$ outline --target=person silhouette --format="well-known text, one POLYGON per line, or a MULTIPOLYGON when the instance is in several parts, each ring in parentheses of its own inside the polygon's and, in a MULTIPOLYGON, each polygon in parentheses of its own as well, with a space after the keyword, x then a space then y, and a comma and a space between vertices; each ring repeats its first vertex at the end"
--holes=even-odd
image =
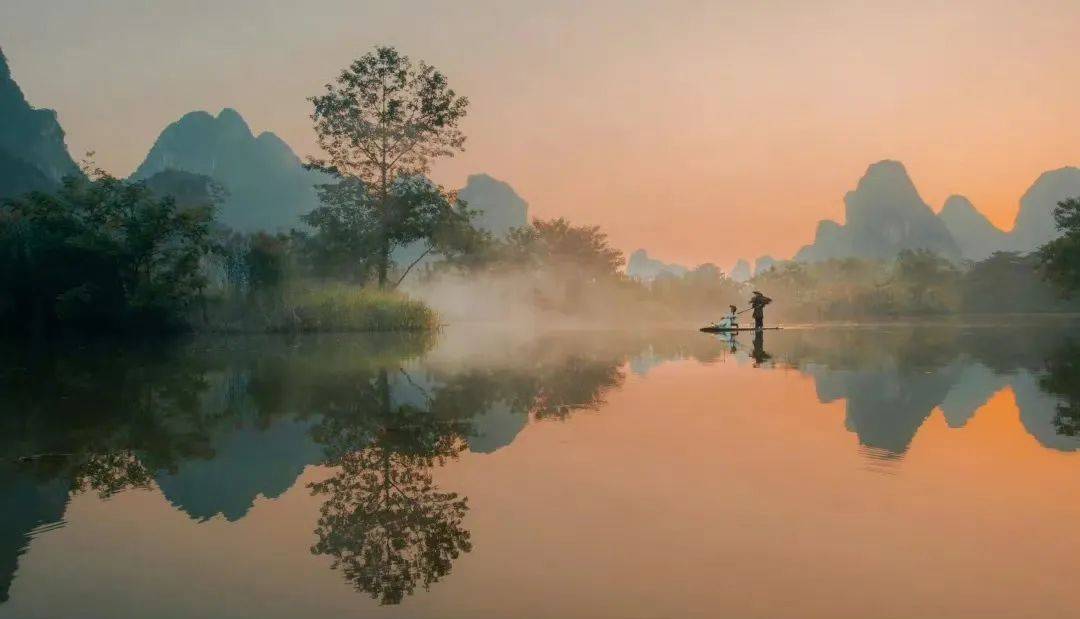
POLYGON ((749 302, 753 310, 753 316, 755 323, 755 328, 760 331, 763 327, 763 308, 773 300, 759 291, 755 290, 749 302))

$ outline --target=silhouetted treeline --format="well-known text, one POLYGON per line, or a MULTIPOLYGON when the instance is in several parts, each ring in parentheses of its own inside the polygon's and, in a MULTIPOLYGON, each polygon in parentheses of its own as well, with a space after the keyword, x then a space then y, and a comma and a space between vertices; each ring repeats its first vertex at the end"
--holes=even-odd
POLYGON ((182 326, 207 283, 200 265, 211 251, 212 206, 180 209, 173 198, 156 196, 143 184, 126 182, 99 172, 89 179, 69 178, 56 193, 35 192, 18 199, 5 201, 0 208, 0 323, 6 331, 45 332, 66 328, 115 331, 143 328, 174 329, 182 326))
POLYGON ((775 300, 766 312, 771 320, 803 321, 872 319, 963 314, 1043 313, 1080 311, 1080 301, 1067 299, 1044 278, 1039 254, 996 253, 981 262, 956 263, 927 251, 904 250, 894 260, 838 259, 816 262, 781 261, 746 282, 736 282, 714 265, 704 264, 682 275, 664 273, 647 282, 628 277, 622 270, 624 255, 609 245, 600 227, 575 226, 562 219, 535 222, 511 233, 505 241, 488 239, 473 252, 435 266, 425 276, 434 281, 449 270, 464 270, 472 286, 481 287, 487 282, 513 282, 517 298, 546 311, 614 324, 640 320, 658 321, 717 320, 730 304, 744 309, 752 290, 761 289, 775 300))

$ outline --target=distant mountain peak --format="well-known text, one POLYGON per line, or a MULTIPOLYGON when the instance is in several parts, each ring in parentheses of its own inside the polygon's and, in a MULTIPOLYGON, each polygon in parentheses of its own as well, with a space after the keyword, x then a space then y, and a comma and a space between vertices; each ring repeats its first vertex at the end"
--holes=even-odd
POLYGON ((0 49, 0 149, 3 153, 3 163, 0 167, 0 193, 28 188, 45 189, 49 187, 40 185, 58 184, 64 177, 81 175, 80 170, 68 153, 64 133, 53 110, 33 108, 13 77, 9 63, 0 49))
POLYGON ((869 165, 856 187, 845 195, 845 221, 844 225, 828 220, 819 221, 814 243, 801 249, 796 256, 796 260, 813 261, 852 257, 875 259, 891 259, 904 249, 926 249, 949 258, 960 258, 960 249, 945 225, 922 199, 903 164, 894 160, 883 160, 869 165))
POLYGON ((984 259, 993 253, 1005 249, 1007 238, 1007 234, 994 226, 965 196, 954 194, 947 198, 938 216, 955 239, 964 258, 978 261, 984 259))
POLYGON ((741 283, 748 281, 753 275, 749 261, 741 258, 736 261, 731 270, 730 274, 730 278, 735 281, 741 283))
POLYGON ((754 262, 753 273, 755 277, 767 271, 775 266, 777 261, 773 256, 767 254, 758 257, 754 262))
POLYGON ((1054 208, 1058 202, 1069 198, 1080 197, 1080 169, 1071 165, 1042 173, 1020 199, 1020 205, 1011 234, 1011 248, 1015 251, 1026 252, 1031 251, 1059 236, 1052 214, 1054 208))
POLYGON ((525 226, 528 222, 528 203, 514 190, 512 186, 485 173, 476 173, 468 176, 466 186, 458 191, 458 197, 467 203, 469 208, 480 212, 475 222, 477 226, 490 232, 497 236, 505 236, 511 229, 525 226))
POLYGON ((902 182, 908 184, 914 189, 914 185, 910 179, 909 173, 903 163, 897 160, 884 159, 869 165, 866 171, 859 182, 859 186, 875 182, 902 182))
POLYGON ((2 47, 0 47, 0 80, 10 79, 10 68, 7 61, 6 56, 4 55, 2 47))
POLYGON ((689 271, 687 267, 677 264, 664 262, 650 257, 645 249, 638 249, 631 254, 627 263, 627 276, 644 281, 651 281, 662 275, 681 277, 689 271))
POLYGON ((162 131, 145 159, 132 175, 134 180, 147 180, 169 170, 174 170, 208 177, 225 190, 226 197, 219 212, 221 223, 241 231, 289 229, 300 224, 300 216, 317 206, 317 197, 313 186, 326 181, 322 175, 304 169, 300 160, 286 143, 273 133, 263 132, 256 138, 239 112, 231 108, 224 108, 215 116, 202 110, 185 114, 162 131))
POLYGON ((978 211, 967 197, 957 194, 952 194, 945 201, 942 209, 941 214, 948 212, 967 213, 978 213, 978 211))
POLYGON ((223 108, 216 117, 217 122, 228 130, 244 136, 253 136, 251 129, 243 117, 234 108, 223 108))

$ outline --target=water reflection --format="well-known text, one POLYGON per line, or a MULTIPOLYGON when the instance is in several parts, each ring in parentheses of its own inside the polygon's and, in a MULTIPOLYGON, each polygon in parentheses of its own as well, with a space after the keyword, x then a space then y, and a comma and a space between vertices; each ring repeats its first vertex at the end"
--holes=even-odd
POLYGON ((1053 426, 1059 436, 1076 437, 1080 431, 1080 347, 1071 341, 1053 354, 1046 362, 1047 372, 1040 380, 1040 387, 1046 392, 1057 396, 1062 400, 1055 405, 1055 413, 1053 419, 1053 426))
POLYGON ((449 573, 454 559, 471 549, 469 532, 462 524, 468 509, 467 499, 437 488, 430 471, 461 453, 469 428, 467 420, 432 416, 431 395, 411 378, 404 368, 379 366, 357 372, 346 380, 327 380, 312 390, 311 408, 322 418, 312 431, 313 438, 324 447, 326 463, 337 470, 330 478, 310 485, 313 494, 323 499, 312 553, 331 555, 334 569, 340 569, 353 586, 385 604, 397 604, 419 584, 427 587, 449 573), (407 385, 423 392, 420 403, 396 393, 389 376, 403 376, 407 385))
POLYGON ((5 601, 20 558, 35 535, 62 523, 72 495, 91 492, 104 500, 128 488, 157 489, 167 501, 195 521, 243 519, 259 497, 276 498, 294 485, 307 466, 327 466, 327 475, 308 487, 320 504, 311 552, 327 558, 352 586, 383 604, 393 604, 448 577, 460 555, 472 551, 468 497, 437 482, 436 470, 468 451, 485 454, 507 447, 530 422, 567 421, 577 413, 602 410, 610 394, 624 386, 628 370, 644 380, 670 361, 747 364, 759 369, 793 371, 813 379, 818 402, 844 401, 846 429, 855 434, 868 463, 898 462, 932 413, 940 410, 949 428, 963 428, 995 393, 1010 387, 1025 431, 1046 448, 1074 452, 1080 445, 1080 346, 1065 342, 1061 331, 892 327, 873 329, 795 330, 716 338, 696 333, 573 333, 512 340, 472 353, 424 336, 306 338, 254 338, 133 348, 85 346, 74 351, 6 349, 0 367, 0 439, 5 457, 0 469, 0 601, 5 601))
MULTIPOLYGON (((433 343, 423 337, 356 337, 343 340, 311 338, 290 342, 278 339, 244 339, 221 346, 200 342, 178 347, 141 350, 85 349, 68 356, 44 351, 10 355, 3 377, 6 454, 4 487, 8 501, 3 589, 5 596, 17 561, 37 527, 61 521, 70 493, 95 492, 103 500, 125 489, 158 487, 166 500, 200 522, 219 515, 232 522, 243 518, 259 496, 274 498, 292 486, 307 465, 325 465, 335 472, 310 488, 323 501, 312 553, 330 556, 349 582, 382 603, 391 604, 450 573, 453 560, 471 548, 469 531, 464 527, 468 499, 436 485, 431 472, 467 448, 486 453, 509 444, 530 419, 564 419, 577 410, 599 408, 606 391, 622 383, 625 354, 527 354, 518 365, 424 367, 415 362, 433 343)), ((547 343, 535 342, 536 350, 548 350, 547 343)))
POLYGON ((1064 358, 1076 358, 1073 346, 1062 346, 1062 332, 1057 329, 1019 329, 895 328, 883 329, 855 329, 805 332, 797 336, 776 337, 784 362, 813 377, 820 402, 845 401, 846 428, 857 435, 861 444, 878 457, 900 456, 907 451, 920 428, 933 411, 940 409, 949 427, 962 428, 991 396, 1007 387, 1014 393, 1022 422, 1026 430, 1045 447, 1063 451, 1076 451, 1080 443, 1056 423, 1068 402, 1069 367, 1064 358))

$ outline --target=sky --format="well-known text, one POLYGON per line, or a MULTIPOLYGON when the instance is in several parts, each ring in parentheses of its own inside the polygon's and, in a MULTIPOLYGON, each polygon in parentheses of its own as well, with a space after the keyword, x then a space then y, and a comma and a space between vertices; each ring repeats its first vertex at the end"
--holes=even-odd
POLYGON ((662 260, 691 264, 714 262, 727 269, 736 258, 768 254, 785 259, 811 240, 818 219, 843 219, 843 199, 871 162, 890 158, 903 161, 923 198, 936 212, 951 193, 964 194, 999 227, 1011 229, 1021 194, 1045 171, 1080 163, 1079 1, 848 2, 561 1, 402 1, 320 0, 317 4, 271 0, 3 0, 0 4, 0 44, 32 105, 56 109, 74 157, 93 149, 96 163, 122 176, 134 171, 164 127, 189 111, 235 107, 256 132, 273 131, 303 156, 317 154, 306 102, 352 60, 383 43, 443 70, 454 89, 470 98, 466 152, 436 165, 431 176, 448 187, 460 187, 469 173, 484 172, 511 184, 529 203, 532 217, 566 217, 575 223, 600 225, 626 253, 642 246, 662 260))

